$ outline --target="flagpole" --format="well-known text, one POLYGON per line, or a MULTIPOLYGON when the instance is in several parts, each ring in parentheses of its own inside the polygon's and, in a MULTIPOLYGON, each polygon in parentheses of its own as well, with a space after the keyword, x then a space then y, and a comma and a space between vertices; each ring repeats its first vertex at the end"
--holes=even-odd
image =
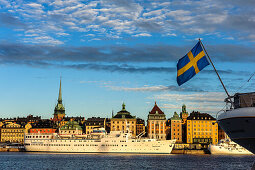
MULTIPOLYGON (((216 73, 225 91, 228 97, 229 99, 230 97, 230 96, 224 84, 223 83, 223 82, 220 77, 213 63, 206 50, 203 44, 200 39, 199 37, 199 41, 203 48, 203 49, 205 52, 208 58, 216 73)), ((231 104, 232 102, 230 98, 231 104)))

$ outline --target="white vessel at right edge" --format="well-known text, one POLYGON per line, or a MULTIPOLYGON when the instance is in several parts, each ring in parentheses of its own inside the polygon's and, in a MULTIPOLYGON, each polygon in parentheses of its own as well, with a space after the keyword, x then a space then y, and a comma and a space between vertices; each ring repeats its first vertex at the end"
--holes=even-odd
POLYGON ((255 153, 255 92, 251 92, 253 93, 236 93, 235 95, 228 98, 226 100, 227 103, 231 103, 231 107, 222 113, 217 116, 217 119, 218 123, 230 138, 232 140, 238 144, 242 146, 248 150, 253 153, 255 153), (234 102, 230 100, 234 98, 234 102))
POLYGON ((243 147, 234 142, 229 139, 221 139, 217 145, 210 144, 208 150, 209 148, 210 153, 214 155, 250 155, 254 154, 252 153, 243 147))

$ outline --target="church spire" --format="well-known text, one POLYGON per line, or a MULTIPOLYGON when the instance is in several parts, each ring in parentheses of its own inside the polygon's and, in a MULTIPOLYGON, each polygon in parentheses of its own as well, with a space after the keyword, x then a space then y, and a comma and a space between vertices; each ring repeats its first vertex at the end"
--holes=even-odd
POLYGON ((58 103, 61 104, 62 104, 62 97, 61 84, 61 76, 60 79, 60 86, 59 90, 58 103))

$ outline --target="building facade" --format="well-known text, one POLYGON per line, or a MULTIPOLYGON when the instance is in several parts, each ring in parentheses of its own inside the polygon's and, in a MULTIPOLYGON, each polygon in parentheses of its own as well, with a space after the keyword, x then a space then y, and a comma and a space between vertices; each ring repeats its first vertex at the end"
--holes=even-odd
POLYGON ((82 129, 78 122, 71 120, 68 122, 63 126, 59 129, 59 133, 62 134, 75 135, 79 134, 79 135, 83 133, 82 129))
POLYGON ((42 120, 36 123, 32 124, 32 126, 29 130, 29 133, 56 133, 57 129, 53 127, 55 126, 54 125, 52 121, 46 120, 42 120))
POLYGON ((217 144, 218 142, 218 124, 216 123, 216 119, 212 117, 212 116, 206 113, 192 112, 188 118, 187 119, 187 143, 191 143, 208 144, 212 143, 213 144, 217 144))
POLYGON ((25 128, 19 124, 15 123, 8 123, 10 124, 6 124, 2 126, 1 131, 1 142, 7 142, 18 143, 22 143, 23 145, 24 141, 24 136, 25 128))
POLYGON ((129 127, 129 130, 132 131, 132 136, 135 137, 136 135, 136 117, 131 115, 125 108, 125 104, 123 102, 122 106, 122 110, 118 112, 117 113, 116 115, 111 118, 111 131, 123 131, 127 130, 127 127, 129 127))
POLYGON ((86 124, 86 134, 91 134, 91 132, 92 132, 94 128, 105 128, 106 130, 106 118, 94 117, 90 118, 89 117, 86 121, 85 126, 86 124))
POLYGON ((174 112, 174 114, 172 118, 171 119, 171 139, 176 139, 177 144, 178 143, 182 143, 182 120, 176 112, 174 112))
POLYGON ((166 138, 166 117, 163 111, 157 106, 156 101, 155 104, 153 108, 149 113, 147 123, 148 129, 148 136, 149 138, 165 140, 166 138))
POLYGON ((141 136, 145 135, 145 121, 143 119, 139 118, 137 118, 136 125, 136 134, 139 135, 143 135, 141 136))

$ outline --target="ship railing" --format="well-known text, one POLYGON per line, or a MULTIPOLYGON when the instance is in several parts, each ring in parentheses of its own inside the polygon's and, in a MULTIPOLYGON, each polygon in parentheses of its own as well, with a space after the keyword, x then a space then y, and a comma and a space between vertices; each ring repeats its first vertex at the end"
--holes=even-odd
POLYGON ((146 132, 142 132, 136 136, 136 138, 140 138, 146 134, 146 132))

